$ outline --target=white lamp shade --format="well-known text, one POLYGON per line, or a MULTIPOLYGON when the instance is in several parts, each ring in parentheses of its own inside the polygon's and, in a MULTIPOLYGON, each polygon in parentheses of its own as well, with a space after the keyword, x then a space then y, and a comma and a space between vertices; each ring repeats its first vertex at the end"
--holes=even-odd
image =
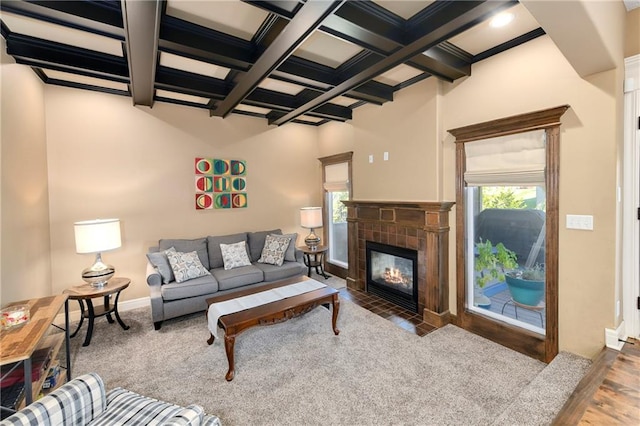
POLYGON ((119 219, 100 219, 96 220, 84 221, 74 223, 76 251, 78 254, 93 253, 97 253, 118 248, 121 246, 121 241, 120 224, 119 219))
POLYGON ((305 207, 300 209, 301 226, 304 228, 308 228, 310 229, 322 227, 323 223, 322 218, 322 207, 305 207))

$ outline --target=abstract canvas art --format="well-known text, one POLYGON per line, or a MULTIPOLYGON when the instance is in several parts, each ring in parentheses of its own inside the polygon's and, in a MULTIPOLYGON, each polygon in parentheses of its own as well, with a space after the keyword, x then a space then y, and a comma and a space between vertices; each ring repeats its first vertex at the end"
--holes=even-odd
POLYGON ((242 160, 232 160, 195 157, 195 206, 197 210, 206 209, 216 209, 247 208, 247 201, 246 162, 242 160))

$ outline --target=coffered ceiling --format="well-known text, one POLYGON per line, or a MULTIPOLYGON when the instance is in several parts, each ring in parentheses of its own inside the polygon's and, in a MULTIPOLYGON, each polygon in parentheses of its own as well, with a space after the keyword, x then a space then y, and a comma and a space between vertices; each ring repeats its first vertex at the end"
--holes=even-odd
POLYGON ((193 107, 193 113, 221 117, 236 114, 255 116, 277 125, 293 122, 313 125, 350 120, 354 109, 366 104, 382 104, 393 101, 394 93, 426 78, 436 78, 449 82, 471 75, 471 64, 545 34, 537 22, 520 3, 513 0, 472 1, 388 0, 359 1, 287 0, 138 1, 37 1, 3 0, 0 4, 1 33, 6 42, 7 51, 18 63, 31 66, 44 83, 131 97, 133 105, 152 106, 160 101, 193 107), (503 11, 512 14, 513 20, 508 26, 493 28, 490 19, 503 11))

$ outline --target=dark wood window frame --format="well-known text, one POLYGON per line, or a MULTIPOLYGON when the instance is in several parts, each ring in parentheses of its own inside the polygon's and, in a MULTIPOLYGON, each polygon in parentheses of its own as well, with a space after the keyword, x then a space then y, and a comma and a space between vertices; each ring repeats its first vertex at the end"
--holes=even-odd
MULTIPOLYGON (((324 225, 329 223, 327 214, 326 197, 326 191, 324 188, 324 184, 326 179, 325 172, 325 167, 333 164, 348 163, 349 196, 350 201, 352 198, 352 163, 353 151, 346 152, 329 156, 318 158, 322 165, 322 201, 323 221, 324 225)), ((343 268, 327 261, 328 253, 325 257, 325 263, 324 267, 325 271, 342 278, 346 278, 348 274, 348 269, 343 268)), ((327 226, 323 226, 323 241, 328 242, 328 235, 327 226)))
POLYGON ((456 139, 456 241, 457 307, 456 324, 461 327, 519 352, 548 363, 558 354, 558 277, 559 181, 559 162, 560 118, 570 106, 564 105, 558 107, 448 130, 456 139), (510 324, 482 316, 467 309, 466 294, 467 289, 465 268, 467 263, 465 245, 465 189, 464 174, 466 167, 465 143, 489 138, 527 132, 542 129, 546 131, 546 167, 545 171, 546 193, 546 258, 546 292, 545 296, 546 312, 546 334, 542 336, 510 324))

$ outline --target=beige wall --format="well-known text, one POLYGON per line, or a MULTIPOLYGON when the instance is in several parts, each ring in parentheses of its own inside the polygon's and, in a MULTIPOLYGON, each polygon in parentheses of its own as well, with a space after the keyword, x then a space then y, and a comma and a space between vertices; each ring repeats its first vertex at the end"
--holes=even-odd
POLYGON ((363 200, 432 200, 438 197, 440 151, 437 132, 436 109, 438 85, 436 79, 428 79, 407 90, 396 93, 394 101, 380 106, 364 106, 355 110, 353 120, 347 123, 332 123, 321 126, 319 130, 321 156, 330 155, 346 151, 353 151, 353 198, 363 200), (383 152, 389 152, 389 161, 383 161, 383 152), (373 155, 373 163, 369 163, 369 155, 373 155))
POLYGON ((0 83, 1 115, 1 152, 0 156, 1 208, 0 306, 18 300, 51 295, 51 271, 50 264, 48 198, 44 97, 44 86, 30 68, 15 64, 12 58, 6 55, 6 44, 2 38, 1 47, 0 83))
MULTIPOLYGON (((446 87, 444 97, 445 128, 449 129, 493 119, 568 104, 572 107, 562 118, 560 161, 559 303, 560 349, 592 357, 601 350, 604 343, 604 328, 614 326, 615 285, 616 185, 616 165, 619 131, 619 95, 622 85, 622 75, 616 70, 600 73, 581 79, 548 37, 542 37, 510 51, 507 55, 499 55, 474 65, 472 77, 446 87), (566 214, 585 214, 594 216, 594 231, 569 230, 564 227, 566 214)), ((447 136, 447 147, 445 176, 455 176, 453 137, 447 136)), ((448 193, 455 194, 453 178, 446 186, 448 193)))
POLYGON ((149 296, 144 278, 147 248, 162 238, 188 238, 276 228, 300 233, 298 208, 320 202, 320 167, 317 160, 317 133, 315 127, 293 124, 280 127, 268 127, 265 120, 233 115, 226 119, 209 118, 207 111, 158 103, 151 109, 132 106, 129 98, 51 86, 46 87, 46 99, 51 217, 51 238, 54 294, 78 282, 80 271, 92 263, 93 256, 75 254, 73 221, 112 217, 121 218, 124 245, 119 249, 103 254, 103 260, 114 265, 118 275, 131 277, 134 283, 122 296, 124 300, 149 296), (214 210, 196 211, 194 207, 194 160, 196 156, 244 159, 248 164, 248 208, 236 210, 214 210))
POLYGON ((625 58, 640 54, 640 7, 626 13, 625 32, 624 55, 625 58))
MULTIPOLYGON (((543 37, 474 65, 471 76, 451 84, 430 79, 400 93, 392 104, 357 109, 353 122, 322 127, 320 131, 320 149, 323 155, 354 149, 354 199, 455 200, 455 170, 453 137, 445 130, 485 121, 567 104, 572 107, 563 117, 561 143, 560 208, 560 349, 592 357, 604 346, 604 328, 614 326, 615 271, 616 165, 619 105, 622 77, 617 70, 601 73, 581 79, 548 37, 543 37), (577 231, 564 229, 565 214, 588 214, 594 216, 594 231, 577 231), (388 171, 378 159, 385 150, 389 151, 393 169, 388 171), (369 165, 365 157, 370 153, 376 154, 376 163, 369 165), (442 179, 444 192, 439 196, 437 180, 442 179), (438 166, 439 150, 444 150, 442 166, 438 166)), ((450 217, 451 230, 450 265, 450 307, 455 313, 455 208, 450 217)))

